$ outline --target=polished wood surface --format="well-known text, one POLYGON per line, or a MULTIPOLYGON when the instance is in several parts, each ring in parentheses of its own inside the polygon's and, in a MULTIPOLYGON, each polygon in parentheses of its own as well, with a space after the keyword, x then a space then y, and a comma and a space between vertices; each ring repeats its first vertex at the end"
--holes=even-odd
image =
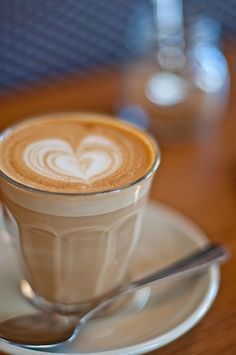
MULTIPOLYGON (((236 50, 232 49, 227 51, 231 70, 232 82, 231 96, 228 110, 224 118, 216 130, 207 136, 204 140, 189 144, 169 147, 162 146, 162 163, 153 185, 151 197, 174 207, 184 213, 202 228, 211 240, 222 242, 229 247, 232 255, 230 261, 222 267, 222 279, 218 296, 213 306, 201 322, 184 336, 174 342, 159 350, 154 351, 149 354, 170 355, 236 355, 236 103, 234 99, 236 95, 236 50)), ((0 129, 23 117, 48 111, 65 110, 93 110, 111 113, 117 101, 119 89, 119 75, 111 71, 106 71, 87 76, 79 77, 47 86, 43 86, 19 93, 9 94, 0 99, 0 129)))

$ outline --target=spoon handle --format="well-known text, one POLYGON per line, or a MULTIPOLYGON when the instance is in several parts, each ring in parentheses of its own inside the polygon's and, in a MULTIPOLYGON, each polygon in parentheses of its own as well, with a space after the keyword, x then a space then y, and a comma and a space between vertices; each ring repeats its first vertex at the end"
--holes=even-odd
POLYGON ((204 270, 208 267, 213 263, 220 263, 228 259, 229 253, 227 249, 224 246, 216 244, 210 244, 204 248, 174 263, 169 266, 151 274, 146 277, 141 278, 133 282, 129 286, 130 290, 135 290, 137 289, 155 282, 164 282, 172 280, 178 280, 184 278, 188 276, 194 275, 204 270))
POLYGON ((145 277, 139 279, 133 282, 128 285, 123 287, 117 292, 113 295, 109 296, 87 313, 80 319, 80 324, 86 323, 87 321, 100 313, 109 306, 115 301, 119 299, 123 296, 137 290, 138 289, 148 285, 157 283, 157 284, 168 281, 184 279, 184 278, 195 275, 208 268, 211 264, 216 263, 221 263, 227 260, 229 256, 229 252, 224 246, 215 244, 210 244, 196 252, 187 256, 165 268, 164 268, 145 277))

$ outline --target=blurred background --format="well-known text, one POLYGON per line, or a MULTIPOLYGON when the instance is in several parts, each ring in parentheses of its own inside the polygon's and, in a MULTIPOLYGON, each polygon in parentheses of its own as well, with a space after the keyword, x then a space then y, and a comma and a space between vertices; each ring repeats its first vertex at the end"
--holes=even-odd
MULTIPOLYGON (((151 0, 68 0, 64 1, 58 0, 51 0, 47 1, 41 0, 0 0, 0 10, 0 83, 1 95, 7 90, 23 88, 27 85, 34 85, 43 80, 52 80, 103 67, 109 65, 119 65, 128 60, 130 55, 134 55, 138 45, 144 45, 153 15, 153 5, 151 0)), ((184 0, 185 23, 187 27, 199 15, 206 15, 218 20, 222 27, 222 35, 225 40, 232 40, 236 34, 236 0, 229 0, 225 3, 220 0, 215 0, 213 4, 212 0, 184 0)))
MULTIPOLYGON (((227 64, 222 49, 222 43, 232 42, 236 34, 236 24, 235 0, 229 0, 226 4, 219 0, 214 1, 206 0, 110 0, 49 0, 0 0, 0 101, 4 115, 4 105, 14 96, 31 95, 27 103, 20 102, 20 117, 40 112, 60 110, 88 109, 111 112, 144 128, 150 129, 162 143, 173 143, 196 137, 201 137, 215 126, 224 114, 228 100, 230 77, 227 64), (42 97, 31 96, 39 89, 42 97), (78 92, 77 83, 85 87, 78 92), (55 94, 55 84, 58 90, 55 94)), ((14 106, 6 109, 10 121, 19 117, 16 100, 14 106)))
MULTIPOLYGON (((118 71, 122 88, 113 102, 113 109, 116 114, 132 121, 136 119, 137 123, 145 127, 151 125, 152 130, 160 132, 160 139, 171 141, 183 138, 197 128, 196 120, 202 120, 201 125, 210 126, 205 120, 218 120, 207 117, 205 111, 212 111, 210 115, 220 115, 227 100, 229 79, 227 71, 227 65, 221 52, 222 43, 233 41, 236 34, 236 23, 235 0, 229 0, 226 4, 219 0, 214 1, 214 7, 211 1, 181 0, 116 0, 112 1, 102 0, 52 0, 48 1, 38 0, 1 0, 0 25, 0 96, 7 96, 15 92, 46 85, 56 81, 82 76, 87 73, 106 70, 112 68, 118 71), (187 127, 186 122, 180 122, 179 116, 193 116, 193 122, 187 127), (197 108, 188 104, 192 95, 201 107, 197 108), (183 136, 178 138, 179 125, 184 132, 183 136), (221 102, 217 102, 220 94, 221 102), (165 124, 168 119, 173 121, 165 124), (172 110, 177 107, 177 113, 172 110)), ((46 105, 45 109, 57 109, 52 103, 52 107, 46 105)))

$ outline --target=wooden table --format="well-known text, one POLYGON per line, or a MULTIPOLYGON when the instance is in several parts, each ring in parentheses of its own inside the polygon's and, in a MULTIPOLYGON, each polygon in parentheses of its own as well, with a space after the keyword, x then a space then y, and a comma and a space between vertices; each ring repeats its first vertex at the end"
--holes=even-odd
MULTIPOLYGON (((234 99, 236 95, 236 50, 231 49, 227 51, 231 70, 232 80, 231 98, 226 116, 218 128, 203 141, 176 147, 162 147, 162 164, 153 184, 152 197, 173 207, 178 209, 189 217, 203 229, 211 240, 223 242, 231 249, 232 259, 222 267, 222 281, 218 296, 212 308, 200 323, 192 330, 175 342, 150 354, 169 355, 232 355, 236 354, 236 214, 236 103, 234 99)), ((118 74, 108 70, 93 75, 74 78, 34 89, 13 94, 0 98, 0 129, 22 117, 43 112, 59 110, 93 110, 107 112, 111 112, 119 91, 118 81, 118 74)))

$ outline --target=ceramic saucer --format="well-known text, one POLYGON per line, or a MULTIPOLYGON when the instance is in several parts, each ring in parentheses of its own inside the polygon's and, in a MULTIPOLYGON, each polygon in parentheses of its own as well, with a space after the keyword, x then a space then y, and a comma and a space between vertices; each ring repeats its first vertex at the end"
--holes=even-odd
MULTIPOLYGON (((147 288, 138 293, 129 304, 115 313, 92 320, 82 328, 78 338, 73 342, 65 346, 45 352, 27 349, 11 345, 0 341, 0 349, 11 354, 28 355, 50 354, 111 355, 121 355, 142 354, 161 347, 169 343, 184 334, 202 318, 211 306, 216 296, 219 284, 219 271, 217 266, 212 266, 208 271, 197 276, 169 284, 147 288)), ((131 274, 134 279, 165 265, 185 255, 206 243, 208 238, 190 221, 174 210, 159 204, 150 203, 147 209, 138 250, 132 266, 131 274)), ((15 315, 22 312, 33 312, 31 307, 18 293, 18 282, 21 277, 8 235, 2 227, 0 235, 0 321, 6 318, 11 314, 15 315)))

